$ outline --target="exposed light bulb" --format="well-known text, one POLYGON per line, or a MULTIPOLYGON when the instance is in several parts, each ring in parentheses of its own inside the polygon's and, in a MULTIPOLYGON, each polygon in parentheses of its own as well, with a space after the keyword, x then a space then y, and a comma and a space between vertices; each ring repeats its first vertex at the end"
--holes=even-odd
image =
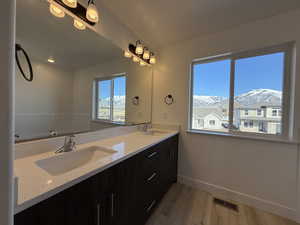
POLYGON ((156 58, 153 54, 150 58, 150 64, 156 64, 156 58))
POLYGON ((139 55, 143 54, 143 46, 139 40, 136 45, 136 48, 135 53, 139 55))
POLYGON ((75 27, 80 30, 85 30, 86 29, 86 25, 82 22, 80 20, 74 19, 74 24, 73 22, 74 27, 75 27))
POLYGON ((143 55, 143 59, 147 59, 146 60, 150 58, 150 51, 149 50, 145 50, 143 55))
POLYGON ((145 62, 141 60, 140 62, 140 66, 145 66, 147 64, 145 62))
POLYGON ((96 23, 99 21, 99 14, 97 9, 93 1, 91 1, 88 6, 86 13, 86 18, 90 21, 96 23))
POLYGON ((133 56, 133 62, 139 62, 140 60, 137 56, 133 56))
POLYGON ((124 52, 124 57, 129 58, 131 58, 132 54, 131 56, 131 52, 130 54, 126 49, 124 52))
POLYGON ((50 63, 55 63, 55 61, 53 57, 50 57, 50 59, 49 57, 47 61, 50 63))
POLYGON ((68 7, 75 8, 77 7, 77 0, 62 0, 64 4, 68 6, 68 7))
POLYGON ((59 18, 63 18, 65 16, 65 12, 63 10, 52 3, 50 5, 50 12, 55 16, 59 18))

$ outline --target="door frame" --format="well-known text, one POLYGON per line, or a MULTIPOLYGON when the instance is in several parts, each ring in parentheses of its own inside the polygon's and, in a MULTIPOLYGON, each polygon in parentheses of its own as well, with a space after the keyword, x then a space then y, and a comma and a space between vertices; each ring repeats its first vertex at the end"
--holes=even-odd
POLYGON ((14 193, 13 182, 13 164, 14 120, 13 116, 14 108, 13 110, 14 104, 14 55, 15 33, 15 0, 4 0, 1 2, 0 15, 1 39, 0 40, 0 100, 1 104, 0 117, 0 182, 0 225, 13 225, 13 219, 14 204, 13 198, 14 193))

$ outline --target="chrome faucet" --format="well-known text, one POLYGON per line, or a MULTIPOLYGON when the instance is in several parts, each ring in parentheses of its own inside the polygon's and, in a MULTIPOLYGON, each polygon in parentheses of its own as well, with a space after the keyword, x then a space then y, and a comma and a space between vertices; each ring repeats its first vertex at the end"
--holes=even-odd
POLYGON ((146 133, 148 132, 149 131, 147 130, 151 128, 151 124, 146 123, 142 125, 141 130, 146 133))
POLYGON ((75 136, 74 135, 70 135, 65 137, 64 145, 61 147, 56 151, 54 152, 56 153, 60 153, 74 151, 76 147, 76 142, 74 140, 75 136))

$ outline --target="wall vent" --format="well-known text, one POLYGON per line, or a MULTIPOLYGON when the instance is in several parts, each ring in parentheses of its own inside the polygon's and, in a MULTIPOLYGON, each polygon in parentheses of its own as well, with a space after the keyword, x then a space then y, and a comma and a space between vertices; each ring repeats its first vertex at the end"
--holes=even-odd
POLYGON ((238 206, 238 205, 231 203, 227 201, 216 198, 214 198, 214 203, 222 206, 235 211, 237 212, 239 211, 238 206))

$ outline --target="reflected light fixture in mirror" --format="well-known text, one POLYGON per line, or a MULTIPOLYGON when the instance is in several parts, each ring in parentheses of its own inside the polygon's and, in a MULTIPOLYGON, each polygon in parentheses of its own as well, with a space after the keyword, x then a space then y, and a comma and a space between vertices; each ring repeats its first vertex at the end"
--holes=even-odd
POLYGON ((131 58, 132 54, 131 56, 131 52, 130 54, 126 49, 124 52, 124 57, 129 58, 131 58))
POLYGON ((55 16, 59 18, 63 18, 65 16, 65 12, 59 7, 52 3, 50 5, 50 12, 55 16))
POLYGON ((76 8, 77 6, 77 0, 62 0, 64 4, 71 8, 76 8))
POLYGON ((147 64, 145 62, 141 60, 140 62, 140 66, 145 66, 147 64))
POLYGON ((50 63, 55 63, 55 61, 53 57, 49 57, 47 61, 50 63))
POLYGON ((74 27, 75 27, 80 30, 85 30, 86 29, 86 25, 81 21, 76 19, 74 19, 74 24, 73 22, 74 27))
POLYGON ((155 64, 156 62, 156 58, 153 53, 152 53, 150 57, 150 64, 155 64))
POLYGON ((150 51, 146 48, 145 48, 143 56, 143 59, 147 59, 146 60, 150 58, 150 51))
POLYGON ((133 62, 139 62, 140 60, 137 56, 133 56, 133 62))
POLYGON ((88 7, 86 13, 86 18, 90 21, 96 23, 99 21, 99 14, 97 9, 94 3, 94 0, 89 0, 88 5, 88 7))
POLYGON ((143 54, 143 46, 141 42, 142 41, 137 41, 136 46, 136 48, 135 53, 139 55, 143 54))

